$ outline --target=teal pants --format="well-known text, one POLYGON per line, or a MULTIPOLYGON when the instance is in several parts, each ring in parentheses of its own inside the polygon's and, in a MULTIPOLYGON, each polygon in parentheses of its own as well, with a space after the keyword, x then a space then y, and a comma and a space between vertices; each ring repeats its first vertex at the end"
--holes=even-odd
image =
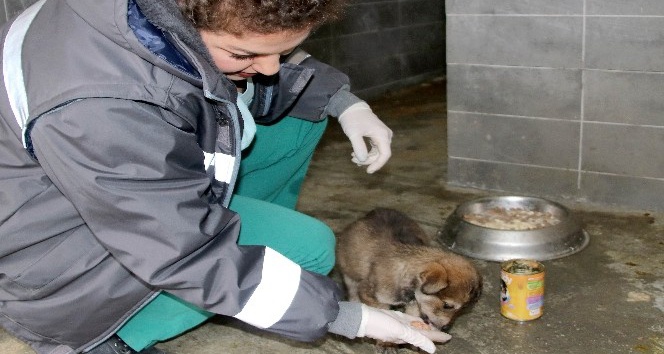
MULTIPOLYGON (((242 224, 238 243, 242 245, 265 245, 281 253, 305 269, 322 274, 328 274, 334 265, 334 255, 335 239, 332 230, 322 222, 294 210, 302 184, 314 151, 326 127, 327 120, 315 123, 290 117, 286 117, 274 125, 258 125, 254 142, 244 152, 238 179, 230 208, 240 215, 242 224)), ((199 325, 214 315, 163 291, 124 324, 117 333, 129 346, 138 351, 179 335, 199 325)))

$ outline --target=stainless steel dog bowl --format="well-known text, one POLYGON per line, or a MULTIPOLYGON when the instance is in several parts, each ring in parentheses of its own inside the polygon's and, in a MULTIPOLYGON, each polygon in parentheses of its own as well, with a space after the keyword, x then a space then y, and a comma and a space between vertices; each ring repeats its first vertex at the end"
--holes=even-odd
POLYGON ((503 261, 513 259, 549 260, 564 257, 580 251, 589 244, 589 236, 582 228, 580 221, 563 205, 542 198, 519 196, 501 196, 481 198, 460 204, 456 209, 447 219, 442 229, 438 232, 437 239, 442 245, 454 252, 474 258, 492 261, 503 261), (473 214, 480 214, 497 208, 512 209, 523 209, 543 213, 552 214, 559 222, 555 224, 535 229, 521 230, 508 230, 485 227, 464 220, 464 215, 473 214))

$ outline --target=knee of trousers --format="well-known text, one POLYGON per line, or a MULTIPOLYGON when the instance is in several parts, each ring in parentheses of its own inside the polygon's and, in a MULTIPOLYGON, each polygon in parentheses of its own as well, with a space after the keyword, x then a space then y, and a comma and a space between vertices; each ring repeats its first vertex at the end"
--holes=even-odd
POLYGON ((336 239, 333 230, 323 222, 315 219, 310 228, 310 241, 315 247, 315 252, 311 256, 315 261, 316 265, 311 270, 325 275, 329 274, 335 264, 335 253, 336 239))

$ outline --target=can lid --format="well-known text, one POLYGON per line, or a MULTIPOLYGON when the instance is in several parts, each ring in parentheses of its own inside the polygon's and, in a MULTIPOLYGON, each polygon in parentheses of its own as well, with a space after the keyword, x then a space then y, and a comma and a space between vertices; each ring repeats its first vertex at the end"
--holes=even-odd
POLYGON ((501 269, 506 272, 513 274, 517 274, 528 275, 540 273, 544 271, 544 266, 539 262, 534 260, 520 259, 513 259, 501 263, 501 269))

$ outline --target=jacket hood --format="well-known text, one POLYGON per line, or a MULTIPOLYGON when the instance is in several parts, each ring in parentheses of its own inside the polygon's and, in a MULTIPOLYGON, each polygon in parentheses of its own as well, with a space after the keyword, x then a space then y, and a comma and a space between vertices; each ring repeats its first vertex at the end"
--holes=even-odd
MULTIPOLYGON (((236 94, 234 86, 216 66, 196 29, 181 14, 175 0, 133 0, 150 23, 164 32, 169 40, 185 55, 201 74, 204 88, 208 92, 223 92, 234 99, 236 94)), ((190 75, 184 75, 181 71, 160 58, 141 44, 128 24, 127 16, 128 0, 116 0, 100 2, 95 0, 79 1, 68 0, 67 5, 91 26, 121 47, 132 52, 159 67, 187 81, 200 84, 200 80, 190 75), (115 16, 108 16, 111 12, 115 16)))
POLYGON ((211 67, 218 71, 210 54, 203 42, 199 34, 198 30, 194 28, 190 22, 183 17, 175 0, 134 0, 138 5, 143 13, 152 24, 164 31, 172 34, 176 36, 205 59, 211 67))

